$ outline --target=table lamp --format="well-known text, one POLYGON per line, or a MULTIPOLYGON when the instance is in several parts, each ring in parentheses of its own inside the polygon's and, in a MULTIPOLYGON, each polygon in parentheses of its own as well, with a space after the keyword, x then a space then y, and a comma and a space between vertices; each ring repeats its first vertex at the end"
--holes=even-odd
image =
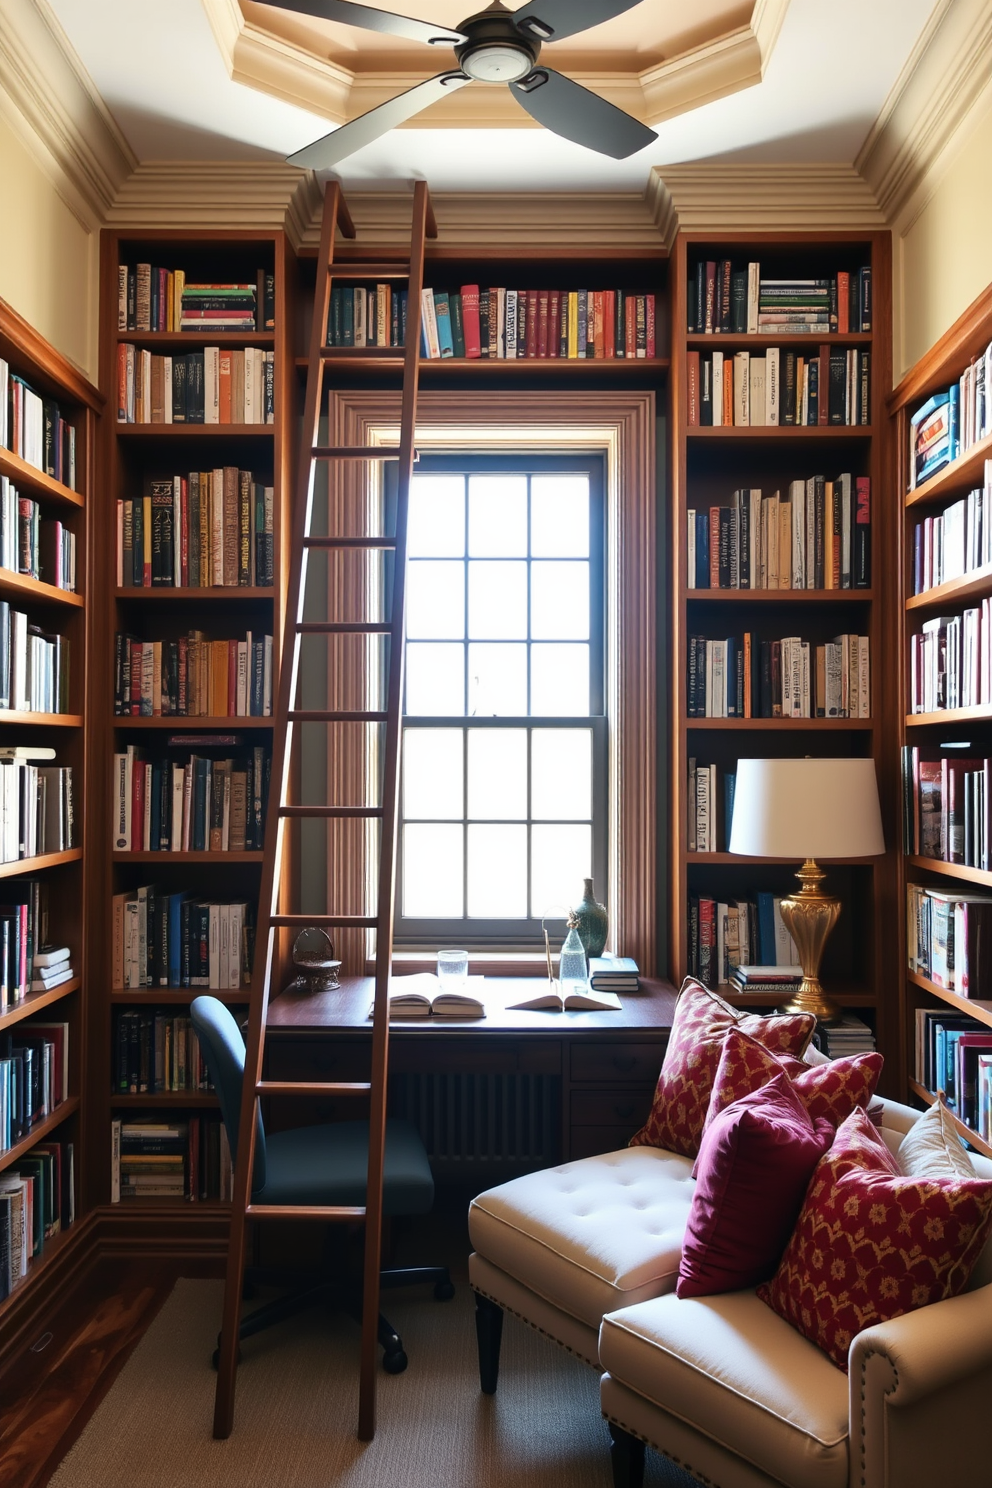
POLYGON ((804 859, 798 874, 801 891, 781 900, 781 917, 795 944, 803 974, 800 990, 782 1011, 812 1013, 822 1021, 838 1018, 841 1010, 824 996, 818 973, 825 942, 841 911, 840 901, 820 890, 825 875, 814 859, 820 857, 847 859, 880 855, 885 849, 880 816, 874 761, 869 758, 808 758, 746 759, 738 760, 730 849, 732 853, 755 857, 804 859))

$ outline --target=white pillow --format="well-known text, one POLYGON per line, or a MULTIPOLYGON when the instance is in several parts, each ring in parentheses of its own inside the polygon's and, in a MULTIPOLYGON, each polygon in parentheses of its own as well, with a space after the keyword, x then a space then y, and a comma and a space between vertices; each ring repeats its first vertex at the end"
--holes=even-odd
POLYGON ((922 1178, 938 1178, 945 1177, 971 1179, 976 1176, 975 1170, 963 1146, 952 1117, 941 1100, 937 1100, 920 1118, 906 1134, 895 1155, 904 1176, 922 1178))

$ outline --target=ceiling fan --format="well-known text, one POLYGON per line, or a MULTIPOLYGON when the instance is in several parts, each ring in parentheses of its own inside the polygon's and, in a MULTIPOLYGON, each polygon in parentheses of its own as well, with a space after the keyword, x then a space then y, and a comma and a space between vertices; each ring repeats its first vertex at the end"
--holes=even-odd
POLYGON ((472 81, 507 85, 524 109, 543 126, 569 140, 619 160, 637 152, 657 138, 655 132, 619 108, 560 73, 538 63, 542 43, 572 36, 632 9, 639 0, 532 0, 513 12, 497 0, 453 30, 346 0, 263 0, 278 8, 418 41, 431 46, 453 47, 458 67, 439 74, 358 117, 289 157, 290 163, 317 170, 329 168, 428 107, 442 97, 472 81))

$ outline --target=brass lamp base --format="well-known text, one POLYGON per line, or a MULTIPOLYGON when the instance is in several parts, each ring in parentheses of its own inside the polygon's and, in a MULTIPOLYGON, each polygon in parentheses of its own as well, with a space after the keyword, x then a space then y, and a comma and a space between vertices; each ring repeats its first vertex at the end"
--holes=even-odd
POLYGON ((818 974, 822 954, 829 934, 839 917, 841 906, 839 899, 823 894, 819 887, 826 876, 813 859, 807 859, 796 875, 802 886, 800 892, 781 900, 782 919, 795 944, 803 974, 801 985, 795 996, 778 1011, 785 1013, 811 1013, 820 1021, 831 1021, 840 1018, 841 1009, 824 995, 818 974))

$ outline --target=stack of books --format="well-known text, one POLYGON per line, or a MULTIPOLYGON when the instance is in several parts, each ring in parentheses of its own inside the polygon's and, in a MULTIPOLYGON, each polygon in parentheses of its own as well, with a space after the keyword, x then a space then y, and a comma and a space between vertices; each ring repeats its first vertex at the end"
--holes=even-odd
POLYGON ((232 1196, 233 1176, 230 1150, 223 1122, 215 1116, 192 1116, 181 1121, 168 1123, 142 1118, 130 1121, 113 1120, 112 1128, 111 1200, 116 1203, 125 1200, 169 1199, 195 1201, 229 1200, 232 1196))
POLYGON ((822 278, 762 278, 760 262, 752 261, 744 265, 727 260, 701 260, 689 268, 688 327, 689 334, 777 332, 787 334, 836 332, 844 335, 872 330, 872 294, 871 267, 843 270, 822 278))
POLYGON ((992 342, 966 369, 957 383, 931 396, 910 418, 909 485, 912 491, 992 431, 992 342))
POLYGON ((589 961, 590 985, 594 991, 628 992, 637 992, 639 984, 639 969, 633 958, 607 954, 597 957, 592 957, 589 961))
MULTIPOLYGON (((73 978, 74 972, 71 963, 70 947, 52 947, 44 946, 31 957, 33 970, 30 986, 31 990, 37 992, 50 990, 73 978)), ((0 907, 0 929, 4 929, 4 937, 6 942, 6 931, 1 922, 8 918, 4 910, 0 907)), ((18 938, 14 938, 14 928, 12 924, 10 933, 16 947, 18 938)))
POLYGON ((852 1014, 845 1014, 839 1021, 818 1025, 815 1036, 815 1041, 820 1051, 832 1059, 870 1052, 875 1049, 875 1038, 872 1030, 863 1020, 852 1014))
MULTIPOLYGON (((871 422, 870 377, 870 351, 823 345, 812 356, 772 346, 761 356, 744 351, 726 354, 715 350, 709 357, 691 349, 687 357, 688 426, 868 426, 871 422)), ((791 327, 791 329, 824 331, 824 325, 791 327)))
POLYGON ((120 264, 118 270, 118 330, 164 332, 217 330, 249 332, 274 329, 275 278, 273 273, 259 269, 256 282, 221 282, 188 284, 184 270, 171 270, 145 263, 132 266, 120 264))
POLYGON ((986 597, 978 607, 970 607, 955 615, 935 616, 923 622, 920 631, 910 638, 910 712, 921 713, 989 704, 992 698, 992 599, 986 597))
POLYGON ((799 965, 741 964, 730 969, 729 981, 734 990, 744 993, 768 993, 785 1000, 798 991, 802 981, 802 969, 799 965))
POLYGON ((256 285, 252 283, 233 283, 191 284, 185 283, 182 289, 180 305, 180 330, 194 332, 221 331, 250 332, 256 329, 256 285))

